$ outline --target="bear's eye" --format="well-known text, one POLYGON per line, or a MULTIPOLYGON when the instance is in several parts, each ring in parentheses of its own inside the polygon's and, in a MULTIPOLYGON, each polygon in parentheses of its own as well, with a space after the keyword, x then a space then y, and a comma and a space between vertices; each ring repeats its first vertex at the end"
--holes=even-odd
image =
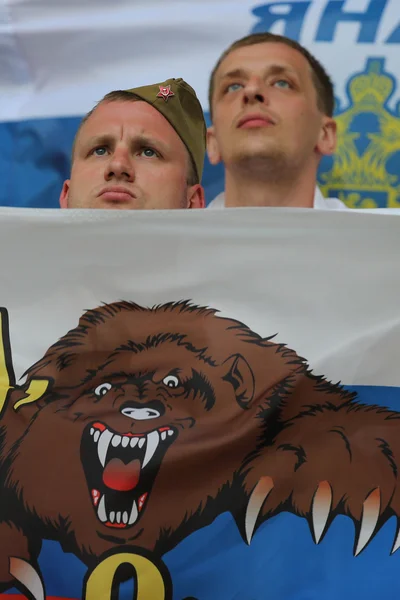
POLYGON ((105 395, 112 387, 113 386, 109 383, 105 383, 101 384, 95 388, 94 393, 97 397, 101 397, 105 395))
POLYGON ((166 387, 174 388, 178 387, 180 385, 180 381, 179 380, 176 376, 171 375, 167 375, 163 380, 164 385, 168 386, 166 387))

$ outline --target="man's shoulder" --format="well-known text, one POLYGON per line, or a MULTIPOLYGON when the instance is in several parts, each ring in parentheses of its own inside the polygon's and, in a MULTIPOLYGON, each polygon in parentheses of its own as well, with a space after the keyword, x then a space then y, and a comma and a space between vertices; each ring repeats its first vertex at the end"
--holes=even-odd
MULTIPOLYGON (((337 198, 324 198, 321 192, 318 187, 316 187, 314 199, 314 208, 322 210, 348 210, 348 208, 342 201, 337 198)), ((225 195, 223 191, 213 199, 207 206, 207 208, 214 209, 223 209, 225 204, 225 195)))
POLYGON ((314 201, 314 208, 322 210, 350 210, 342 201, 337 198, 331 197, 325 198, 317 186, 315 190, 314 201))
POLYGON ((224 208, 225 202, 225 196, 224 192, 222 192, 213 199, 207 206, 207 208, 215 209, 219 209, 224 208))

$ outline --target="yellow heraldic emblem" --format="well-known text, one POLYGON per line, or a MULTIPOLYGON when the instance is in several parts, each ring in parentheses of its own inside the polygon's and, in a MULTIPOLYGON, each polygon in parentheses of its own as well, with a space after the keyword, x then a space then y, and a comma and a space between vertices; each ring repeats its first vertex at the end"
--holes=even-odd
MULTIPOLYGON (((0 308, 0 330, 1 334, 0 345, 0 417, 1 417, 8 398, 9 394, 16 386, 11 350, 9 331, 8 311, 4 308, 0 308)), ((24 392, 24 397, 19 400, 14 407, 16 411, 21 405, 34 402, 38 400, 43 396, 47 389, 50 381, 46 379, 38 379, 32 380, 28 388, 24 392)))
POLYGON ((327 160, 322 161, 319 175, 319 183, 324 196, 338 197, 351 208, 391 208, 400 207, 400 101, 393 110, 388 105, 395 92, 396 84, 394 77, 384 71, 384 58, 369 58, 364 73, 354 75, 348 82, 347 91, 351 106, 342 111, 339 110, 335 116, 338 128, 338 142, 337 149, 330 166, 330 170, 326 170, 327 160))

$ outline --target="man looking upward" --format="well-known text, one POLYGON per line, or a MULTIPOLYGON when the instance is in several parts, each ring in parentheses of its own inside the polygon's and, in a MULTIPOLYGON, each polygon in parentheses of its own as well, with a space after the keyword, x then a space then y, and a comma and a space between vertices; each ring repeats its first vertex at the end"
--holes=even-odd
POLYGON ((73 149, 71 175, 64 183, 60 196, 60 207, 65 208, 150 209, 204 208, 204 191, 200 184, 205 153, 206 127, 202 109, 193 89, 183 79, 170 79, 165 82, 131 89, 110 92, 84 117, 76 135, 73 149))
POLYGON ((209 103, 213 125, 208 130, 207 150, 210 162, 216 164, 222 161, 225 167, 225 192, 211 203, 210 207, 267 206, 283 206, 313 208, 347 208, 337 199, 324 199, 316 186, 317 169, 322 156, 333 154, 336 143, 336 124, 333 118, 334 100, 333 88, 330 78, 320 63, 303 46, 288 38, 268 33, 252 34, 235 42, 222 54, 211 75, 209 91, 209 103))

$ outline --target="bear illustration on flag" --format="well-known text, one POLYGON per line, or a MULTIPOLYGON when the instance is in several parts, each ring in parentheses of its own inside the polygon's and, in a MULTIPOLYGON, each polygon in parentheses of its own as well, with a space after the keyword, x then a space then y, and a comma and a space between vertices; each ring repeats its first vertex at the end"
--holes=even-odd
MULTIPOLYGON (((100 306, 83 314, 77 326, 53 344, 40 360, 27 369, 25 383, 18 385, 13 374, 7 309, 1 309, 3 351, 0 477, 2 482, 0 580, 3 591, 16 585, 36 598, 46 597, 37 561, 43 539, 58 540, 65 552, 73 553, 95 573, 97 564, 131 552, 155 562, 193 532, 210 524, 221 514, 230 511, 246 545, 264 521, 285 510, 307 520, 315 543, 319 543, 337 514, 353 519, 356 529, 354 555, 360 554, 387 519, 400 514, 398 483, 400 413, 358 402, 356 394, 311 373, 305 360, 285 345, 263 338, 239 321, 218 316, 216 310, 181 301, 145 308, 127 300, 100 306)), ((164 594, 153 598, 173 598, 167 575, 163 578, 164 594)), ((398 534, 390 551, 395 552, 400 544, 398 534)))

